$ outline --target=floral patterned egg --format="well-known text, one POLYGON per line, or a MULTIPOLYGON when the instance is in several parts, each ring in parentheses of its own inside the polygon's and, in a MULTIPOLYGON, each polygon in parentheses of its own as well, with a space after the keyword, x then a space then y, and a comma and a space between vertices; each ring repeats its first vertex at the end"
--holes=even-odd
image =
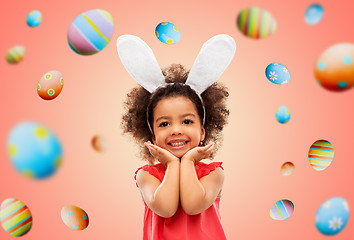
POLYGON ((349 207, 348 203, 344 198, 340 197, 334 197, 327 200, 318 208, 315 219, 316 228, 324 235, 333 235, 337 234, 343 230, 347 223, 349 218, 349 207))
POLYGON ((54 70, 55 71, 50 71, 43 75, 39 81, 37 85, 37 90, 38 94, 42 99, 47 100, 51 100, 55 98, 59 95, 62 90, 64 82, 61 72, 54 70))
POLYGON ((272 63, 268 65, 265 71, 266 76, 269 81, 275 84, 281 85, 284 84, 288 83, 290 80, 290 74, 287 68, 283 65, 279 63, 272 63))

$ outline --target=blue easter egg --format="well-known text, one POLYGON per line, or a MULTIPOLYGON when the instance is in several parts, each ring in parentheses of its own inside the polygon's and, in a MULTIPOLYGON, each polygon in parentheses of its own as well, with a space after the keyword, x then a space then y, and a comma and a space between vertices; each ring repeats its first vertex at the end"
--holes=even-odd
POLYGON ((278 122, 283 124, 288 122, 290 119, 291 115, 289 110, 288 107, 284 106, 280 106, 277 110, 275 115, 277 120, 278 120, 278 122))
POLYGON ((283 65, 279 63, 272 63, 268 65, 265 71, 266 76, 269 81, 276 84, 280 85, 288 83, 290 79, 290 74, 287 68, 283 65))
POLYGON ((56 171, 60 164, 62 157, 62 147, 57 137, 47 128, 35 122, 24 122, 17 125, 11 132, 8 139, 7 150, 12 163, 16 170, 23 175, 30 178, 41 179, 49 177, 56 171))
POLYGON ((307 24, 312 25, 319 23, 322 19, 324 14, 324 11, 322 6, 318 4, 312 4, 306 9, 305 16, 305 20, 307 24))
POLYGON ((38 27, 40 24, 42 20, 42 16, 41 12, 38 11, 38 10, 34 10, 30 12, 27 16, 26 21, 28 26, 31 27, 38 27))
POLYGON ((167 22, 163 22, 159 24, 158 24, 156 28, 155 29, 155 34, 158 39, 162 42, 169 45, 177 43, 180 39, 181 38, 181 34, 179 30, 174 24, 167 22))
POLYGON ((318 209, 316 213, 315 221, 316 227, 322 234, 327 235, 333 235, 337 234, 343 230, 347 223, 349 218, 349 206, 347 202, 344 198, 340 197, 333 197, 324 202, 318 209))

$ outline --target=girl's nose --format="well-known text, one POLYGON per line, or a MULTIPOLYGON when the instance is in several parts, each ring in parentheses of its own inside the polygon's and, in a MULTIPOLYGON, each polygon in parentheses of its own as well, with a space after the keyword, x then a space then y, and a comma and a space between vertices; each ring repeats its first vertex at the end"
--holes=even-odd
POLYGON ((171 131, 171 135, 178 135, 183 134, 183 132, 181 126, 180 126, 176 124, 177 125, 173 125, 171 131))

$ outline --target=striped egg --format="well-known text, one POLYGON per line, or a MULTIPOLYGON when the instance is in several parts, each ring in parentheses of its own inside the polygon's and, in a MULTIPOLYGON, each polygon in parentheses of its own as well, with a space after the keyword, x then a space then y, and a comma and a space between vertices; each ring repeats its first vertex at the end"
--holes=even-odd
POLYGON ((54 70, 48 72, 42 76, 37 85, 37 92, 40 97, 45 100, 51 100, 55 98, 59 95, 62 90, 64 82, 62 73, 58 71, 54 70))
POLYGON ((8 63, 12 64, 16 64, 20 62, 21 62, 25 55, 25 48, 23 46, 17 45, 19 46, 14 46, 8 50, 8 51, 6 55, 6 59, 8 63))
POLYGON ((288 218, 293 214, 294 210, 294 205, 291 201, 287 200, 279 200, 274 204, 270 210, 270 216, 272 219, 279 220, 284 220, 288 218))
POLYGON ((72 23, 69 28, 67 37, 69 45, 73 51, 81 55, 91 55, 96 53, 100 51, 107 46, 113 34, 114 26, 114 22, 112 17, 110 13, 104 10, 100 9, 94 9, 85 12, 76 17, 72 23))
POLYGON ((28 207, 22 202, 13 198, 8 198, 3 201, 0 208, 0 220, 3 228, 9 235, 17 237, 22 236, 30 230, 32 226, 32 215, 28 207))
POLYGON ((72 205, 68 205, 70 206, 64 206, 61 211, 61 216, 62 220, 66 226, 67 225, 70 228, 76 230, 82 230, 86 229, 89 223, 89 219, 87 214, 84 210, 79 207, 72 205))
POLYGON ((250 38, 259 39, 265 38, 271 35, 275 32, 277 25, 276 21, 272 15, 266 10, 256 7, 249 7, 249 8, 242 9, 237 18, 237 26, 241 33, 250 38))
POLYGON ((312 168, 318 171, 321 171, 327 168, 331 163, 333 159, 334 155, 334 149, 331 143, 325 140, 319 140, 312 144, 309 150, 308 156, 310 164, 312 168))

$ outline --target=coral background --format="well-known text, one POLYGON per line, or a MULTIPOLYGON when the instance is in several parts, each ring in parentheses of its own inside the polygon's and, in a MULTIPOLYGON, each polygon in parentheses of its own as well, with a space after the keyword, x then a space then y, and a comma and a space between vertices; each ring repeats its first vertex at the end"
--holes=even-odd
MULTIPOLYGON (((137 84, 125 70, 117 54, 116 39, 123 34, 139 35, 152 48, 161 67, 166 67, 173 63, 181 63, 191 68, 202 44, 212 36, 223 33, 231 35, 237 42, 236 56, 219 80, 228 86, 230 95, 228 105, 231 111, 230 120, 224 132, 224 142, 214 161, 223 161, 226 175, 221 202, 222 223, 229 239, 328 239, 316 230, 314 221, 317 208, 327 199, 336 196, 345 197, 350 207, 354 206, 353 182, 354 154, 353 150, 354 116, 353 110, 354 89, 339 93, 327 91, 317 84, 314 78, 314 67, 318 57, 328 46, 343 42, 353 42, 353 4, 351 0, 319 1, 325 11, 323 20, 318 25, 310 26, 305 23, 304 14, 307 7, 314 2, 306 0, 290 1, 271 0, 235 1, 203 1, 199 0, 161 1, 84 0, 70 1, 21 0, 2 2, 0 10, 1 26, 0 63, 1 74, 0 105, 1 114, 0 135, 0 201, 12 197, 22 200, 31 210, 33 217, 32 230, 20 239, 142 239, 143 202, 133 179, 135 170, 144 163, 138 157, 138 149, 130 138, 121 134, 120 121, 126 94, 137 84), (63 164, 53 177, 41 181, 28 179, 17 173, 9 160, 6 149, 7 139, 12 128, 21 122, 29 120, 36 121, 51 129, 61 141, 64 153, 63 164), (71 23, 81 12, 96 8, 105 9, 111 13, 115 22, 114 34, 108 46, 99 53, 91 56, 80 56, 71 50, 67 42, 67 31, 71 23), (240 33, 236 26, 236 18, 241 9, 255 5, 267 10, 276 18, 278 26, 274 35, 262 40, 249 39, 240 33), (334 161, 325 171, 317 172, 310 166, 307 154, 312 143, 320 139, 326 139, 333 144, 335 151, 334 161), (52 101, 41 100, 36 91, 37 84, 42 75, 51 70, 60 70, 64 77, 64 86, 60 95, 52 101), (89 214, 90 226, 84 231, 72 231, 62 223, 59 210, 66 205, 77 205, 89 214), (174 45, 164 45, 154 35, 154 28, 162 21, 172 22, 180 29, 182 36, 180 42, 174 45), (266 79, 264 71, 268 64, 273 62, 283 63, 289 70, 291 75, 290 83, 281 86, 273 84, 266 79), (273 204, 280 199, 290 199, 296 206, 293 214, 288 220, 276 221, 270 218, 269 211, 273 204), (26 57, 17 65, 9 65, 5 59, 6 51, 14 45, 23 45, 26 49, 26 57), (43 20, 39 27, 31 28, 26 25, 26 15, 34 8, 42 12, 43 20), (286 124, 279 124, 275 118, 275 110, 283 104, 290 108, 291 120, 286 124), (96 134, 100 134, 107 140, 108 150, 102 153, 96 152, 91 145, 91 138, 96 134), (295 163, 295 172, 286 178, 280 174, 280 166, 287 161, 295 163)), ((331 239, 350 239, 354 234, 354 222, 351 216, 346 228, 331 239)), ((0 239, 14 239, 1 228, 0 239)))

